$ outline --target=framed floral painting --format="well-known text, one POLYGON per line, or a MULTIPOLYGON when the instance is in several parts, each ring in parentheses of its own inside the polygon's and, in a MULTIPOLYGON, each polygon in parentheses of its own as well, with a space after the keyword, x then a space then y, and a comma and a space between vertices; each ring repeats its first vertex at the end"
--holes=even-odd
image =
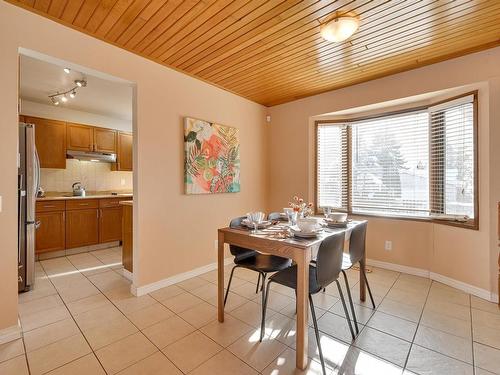
POLYGON ((240 165, 238 132, 237 128, 222 125, 188 117, 184 118, 185 170, 185 194, 233 193, 240 191, 240 165))

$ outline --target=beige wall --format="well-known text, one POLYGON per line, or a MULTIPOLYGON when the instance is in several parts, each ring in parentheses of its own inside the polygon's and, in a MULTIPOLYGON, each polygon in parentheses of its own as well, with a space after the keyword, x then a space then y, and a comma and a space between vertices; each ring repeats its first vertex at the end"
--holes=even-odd
POLYGON ((214 243, 217 236, 216 228, 227 224, 227 219, 253 208, 267 206, 266 163, 265 137, 266 132, 264 107, 139 57, 6 3, 0 1, 0 135, 0 194, 3 198, 3 210, 0 214, 0 294, 2 301, 0 312, 0 329, 14 325, 17 321, 16 226, 16 169, 18 61, 18 48, 22 47, 118 77, 136 83, 136 117, 135 140, 136 144, 134 182, 135 243, 138 254, 134 276, 136 285, 141 286, 216 261, 214 243), (206 196, 184 196, 183 191, 183 137, 182 118, 187 115, 238 127, 241 139, 241 193, 206 196))
POLYGON ((286 158, 270 158, 270 209, 282 207, 292 195, 300 194, 314 200, 314 116, 435 92, 447 91, 451 93, 465 92, 475 89, 479 90, 480 231, 475 231, 440 225, 410 221, 379 219, 369 219, 368 241, 367 250, 369 258, 423 269, 496 293, 496 260, 498 252, 496 237, 497 218, 496 213, 496 203, 500 198, 500 105, 500 47, 479 53, 361 84, 272 107, 268 111, 272 119, 270 126, 270 147, 275 155, 286 155, 286 158), (389 252, 384 250, 384 240, 393 240, 393 250, 389 252))

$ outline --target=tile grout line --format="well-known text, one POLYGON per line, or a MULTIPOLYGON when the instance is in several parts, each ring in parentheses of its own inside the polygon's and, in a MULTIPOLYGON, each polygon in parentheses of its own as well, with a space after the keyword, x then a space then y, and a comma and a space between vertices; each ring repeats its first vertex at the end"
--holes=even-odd
POLYGON ((472 302, 470 294, 469 295, 469 307, 470 319, 471 341, 472 358, 473 374, 475 375, 476 373, 475 359, 474 342, 473 324, 472 307, 472 302))
MULTIPOLYGON (((56 287, 48 275, 45 271, 45 269, 41 263, 40 264, 40 265, 46 274, 49 279, 49 280, 57 292, 59 297, 63 303, 63 304, 71 317, 71 318, 77 327, 80 333, 85 340, 91 351, 94 356, 105 373, 107 374, 107 372, 97 356, 82 330, 76 321, 73 315, 69 309, 66 303, 59 293, 58 289, 56 287)), ((49 372, 62 367, 88 355, 89 354, 84 355, 64 364, 48 371, 49 372)), ((72 265, 76 268, 72 262, 65 256, 65 257, 71 265, 72 265)), ((81 273, 77 268, 77 270, 81 275, 81 273)), ((84 277, 86 276, 82 274, 84 277)), ((57 340, 60 341, 62 340, 57 340)))

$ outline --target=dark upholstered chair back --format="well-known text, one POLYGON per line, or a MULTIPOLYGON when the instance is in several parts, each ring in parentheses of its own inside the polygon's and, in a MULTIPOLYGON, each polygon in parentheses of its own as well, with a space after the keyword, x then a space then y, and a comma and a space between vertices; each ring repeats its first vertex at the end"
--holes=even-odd
POLYGON ((343 250, 345 235, 343 232, 337 235, 333 235, 324 239, 319 248, 316 263, 317 273, 316 271, 317 282, 322 288, 327 286, 332 282, 338 279, 339 274, 342 270, 343 250))
POLYGON ((359 262, 363 257, 365 253, 365 247, 367 226, 367 222, 363 222, 362 224, 356 225, 353 229, 351 233, 349 244, 349 253, 350 259, 352 264, 359 262))
MULTIPOLYGON (((230 245, 230 250, 231 254, 235 257, 235 261, 244 259, 251 256, 253 256, 257 253, 253 250, 252 250, 244 248, 234 245, 230 245)), ((240 228, 242 224, 240 223, 247 217, 245 216, 241 216, 243 217, 238 217, 231 220, 230 224, 230 228, 240 228)))

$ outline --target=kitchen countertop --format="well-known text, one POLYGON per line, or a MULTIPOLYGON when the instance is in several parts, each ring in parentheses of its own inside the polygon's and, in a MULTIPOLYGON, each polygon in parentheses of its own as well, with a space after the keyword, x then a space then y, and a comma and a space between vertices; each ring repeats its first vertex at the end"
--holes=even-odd
POLYGON ((62 200, 94 199, 105 198, 124 198, 133 196, 133 192, 123 192, 103 191, 87 191, 85 196, 72 196, 72 192, 46 192, 44 197, 38 197, 37 201, 62 200))

